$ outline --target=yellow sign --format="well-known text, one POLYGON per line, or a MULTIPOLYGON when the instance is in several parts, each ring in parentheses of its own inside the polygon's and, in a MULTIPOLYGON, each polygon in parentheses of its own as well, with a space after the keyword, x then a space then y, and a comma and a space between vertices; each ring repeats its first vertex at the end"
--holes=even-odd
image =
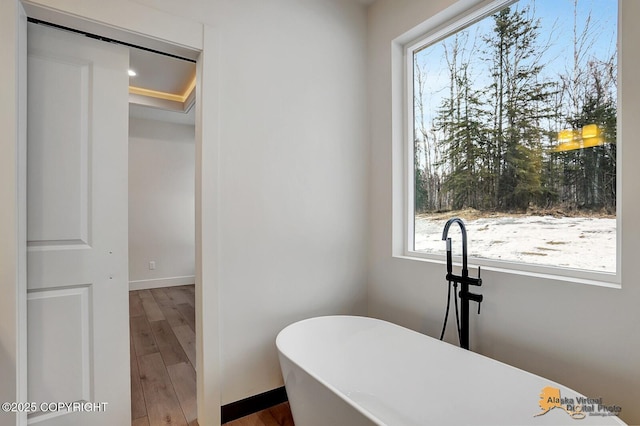
POLYGON ((557 152, 566 151, 603 145, 605 141, 600 128, 597 124, 589 124, 584 126, 581 130, 561 130, 558 134, 558 139, 559 145, 553 149, 557 152))

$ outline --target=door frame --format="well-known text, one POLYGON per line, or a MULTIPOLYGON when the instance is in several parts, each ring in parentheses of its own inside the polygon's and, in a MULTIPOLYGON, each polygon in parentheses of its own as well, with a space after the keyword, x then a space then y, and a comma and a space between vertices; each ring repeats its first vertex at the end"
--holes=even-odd
MULTIPOLYGON (((0 103, 0 111, 7 112, 2 120, 7 146, 6 155, 0 162, 7 172, 1 176, 0 205, 5 205, 8 213, 0 215, 0 235, 10 235, 16 238, 0 239, 0 258, 4 269, 2 277, 14 277, 0 282, 0 293, 7 296, 0 306, 8 308, 0 319, 7 320, 4 327, 0 327, 0 349, 4 346, 10 353, 0 355, 0 369, 7 369, 14 374, 9 390, 0 389, 0 395, 12 396, 16 402, 27 402, 26 256, 26 89, 26 39, 26 15, 54 23, 95 33, 107 32, 111 37, 137 44, 163 45, 170 49, 185 49, 192 52, 197 60, 196 111, 196 149, 195 204, 196 224, 195 230, 196 258, 195 272, 196 280, 196 358, 198 418, 200 424, 220 425, 220 405, 219 290, 220 229, 219 126, 219 39, 216 29, 204 24, 160 13, 164 20, 177 20, 178 28, 191 30, 191 40, 201 39, 187 48, 178 31, 170 31, 176 26, 170 25, 166 31, 158 31, 158 25, 140 23, 121 10, 111 16, 102 10, 92 12, 86 7, 75 10, 65 10, 41 5, 48 0, 13 0, 0 2, 0 13, 11 25, 6 26, 14 35, 6 38, 1 50, 7 60, 0 64, 0 76, 9 78, 0 80, 1 91, 12 94, 0 103), (101 16, 87 16, 94 12, 101 16)), ((0 418, 12 417, 16 426, 27 426, 27 413, 0 413, 0 418)), ((157 10, 137 4, 126 7, 134 8, 137 16, 153 16, 159 14, 157 10)), ((65 8, 80 8, 74 4, 59 6, 65 8)))

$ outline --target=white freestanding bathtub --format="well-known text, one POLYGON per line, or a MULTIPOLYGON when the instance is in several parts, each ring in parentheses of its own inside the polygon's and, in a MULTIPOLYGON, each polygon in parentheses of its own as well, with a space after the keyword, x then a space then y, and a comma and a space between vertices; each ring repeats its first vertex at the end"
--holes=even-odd
MULTIPOLYGON (((568 388, 530 373, 385 321, 370 318, 350 316, 330 316, 309 319, 292 324, 280 332, 276 340, 281 367, 292 412, 296 426, 425 425, 554 425, 563 424, 592 425, 625 425, 618 417, 610 415, 612 408, 599 407, 597 402, 607 405, 607 401, 594 401, 601 396, 590 395, 591 400, 583 404, 581 419, 574 418, 562 407, 552 408, 542 415, 541 402, 553 393, 547 393, 541 398, 542 389, 558 391, 562 400, 557 403, 575 411, 569 404, 584 396, 568 388)), ((556 402, 547 400, 548 407, 556 402)))

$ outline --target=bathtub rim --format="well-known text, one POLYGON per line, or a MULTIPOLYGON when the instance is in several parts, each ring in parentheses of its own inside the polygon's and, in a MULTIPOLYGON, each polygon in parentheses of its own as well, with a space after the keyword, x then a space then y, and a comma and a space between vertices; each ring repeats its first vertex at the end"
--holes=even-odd
MULTIPOLYGON (((331 391, 349 405, 375 424, 381 426, 388 426, 370 412, 355 402, 340 390, 318 376, 315 372, 311 371, 307 368, 303 368, 300 364, 284 353, 279 342, 281 342, 281 336, 289 327, 303 323, 326 318, 364 318, 368 320, 373 320, 383 322, 388 322, 386 321, 370 317, 353 315, 326 315, 322 316, 311 317, 291 323, 281 330, 276 337, 276 345, 279 355, 284 357, 293 364, 331 391)), ((283 377, 285 384, 286 389, 286 378, 283 377)))
MULTIPOLYGON (((318 376, 315 372, 303 367, 297 362, 283 352, 281 343, 284 338, 280 336, 290 327, 307 322, 319 321, 330 318, 356 318, 378 323, 383 323, 409 332, 422 338, 432 339, 436 343, 440 343, 451 346, 455 350, 465 351, 471 356, 477 356, 485 358, 491 361, 534 377, 547 381, 550 386, 555 386, 572 392, 575 396, 586 397, 586 396, 569 387, 552 380, 487 356, 470 350, 466 350, 460 347, 400 325, 384 320, 372 317, 357 315, 321 315, 300 320, 292 323, 283 328, 276 337, 276 345, 279 355, 284 357, 290 362, 327 388, 352 407, 362 414, 376 425, 383 426, 388 426, 383 421, 348 397, 345 393, 318 376)), ((626 426, 627 424, 618 416, 610 416, 607 418, 614 418, 619 425, 626 426)), ((285 382, 286 388, 286 378, 283 378, 285 382)))

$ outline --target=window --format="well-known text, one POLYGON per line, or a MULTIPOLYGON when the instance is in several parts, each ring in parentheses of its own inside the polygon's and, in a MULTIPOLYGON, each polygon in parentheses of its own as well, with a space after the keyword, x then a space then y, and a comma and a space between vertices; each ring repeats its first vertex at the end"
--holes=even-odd
POLYGON ((570 276, 586 271, 588 277, 611 282, 616 273, 617 199, 617 38, 618 0, 501 0, 474 12, 407 47, 409 95, 409 154, 408 240, 407 249, 410 254, 427 257, 444 254, 444 242, 440 240, 443 226, 448 217, 458 216, 465 220, 469 237, 469 254, 478 264, 570 276))

